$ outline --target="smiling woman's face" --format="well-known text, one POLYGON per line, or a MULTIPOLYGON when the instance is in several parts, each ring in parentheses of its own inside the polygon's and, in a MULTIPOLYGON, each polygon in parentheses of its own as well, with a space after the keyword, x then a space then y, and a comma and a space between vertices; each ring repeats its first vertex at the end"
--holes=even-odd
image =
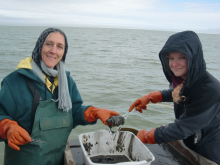
POLYGON ((174 75, 178 77, 182 77, 185 81, 186 79, 186 78, 188 70, 188 58, 187 60, 186 56, 179 52, 173 52, 168 55, 169 62, 169 66, 171 70, 174 74, 174 75))
POLYGON ((43 62, 44 62, 46 66, 50 68, 54 68, 57 64, 62 58, 64 54, 65 46, 65 41, 64 37, 61 33, 57 32, 52 32, 46 38, 41 51, 41 57, 43 62))

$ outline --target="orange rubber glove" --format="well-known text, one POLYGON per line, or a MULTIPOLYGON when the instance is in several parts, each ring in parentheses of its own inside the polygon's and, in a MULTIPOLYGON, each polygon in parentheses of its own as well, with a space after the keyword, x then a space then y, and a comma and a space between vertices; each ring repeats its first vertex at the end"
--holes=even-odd
POLYGON ((87 122, 93 122, 97 120, 98 119, 99 119, 106 125, 110 125, 106 122, 111 116, 115 116, 120 115, 120 114, 114 111, 112 111, 105 109, 100 109, 96 107, 90 107, 86 109, 84 113, 84 116, 87 122))
POLYGON ((162 100, 162 95, 160 91, 156 91, 154 92, 150 92, 150 94, 146 95, 145 95, 142 97, 138 99, 130 106, 129 111, 130 112, 132 111, 134 107, 136 107, 135 109, 141 113, 142 113, 142 109, 146 110, 147 109, 146 105, 151 101, 153 103, 161 102, 162 100))
POLYGON ((25 145, 23 144, 31 142, 31 138, 26 130, 19 126, 16 121, 13 121, 9 119, 3 119, 0 123, 0 138, 5 139, 7 138, 8 142, 8 145, 12 148, 18 151, 21 149, 16 145, 25 145))
POLYGON ((150 131, 142 130, 138 132, 137 136, 143 143, 156 144, 156 142, 154 136, 155 129, 153 129, 150 131))

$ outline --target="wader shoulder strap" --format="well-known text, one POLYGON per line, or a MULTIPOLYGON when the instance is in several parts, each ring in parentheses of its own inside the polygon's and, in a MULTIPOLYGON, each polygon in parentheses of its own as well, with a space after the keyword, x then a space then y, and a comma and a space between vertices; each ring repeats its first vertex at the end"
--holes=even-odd
POLYGON ((37 108, 39 104, 40 96, 40 92, 34 87, 33 83, 29 78, 25 78, 26 82, 28 85, 33 95, 32 111, 31 112, 31 130, 30 134, 32 131, 33 125, 35 117, 35 113, 37 108))

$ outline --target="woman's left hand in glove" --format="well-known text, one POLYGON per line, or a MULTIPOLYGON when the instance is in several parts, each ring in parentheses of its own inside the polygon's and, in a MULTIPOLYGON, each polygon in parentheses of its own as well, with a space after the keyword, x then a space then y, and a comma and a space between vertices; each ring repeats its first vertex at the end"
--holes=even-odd
POLYGON ((143 143, 156 144, 157 142, 155 140, 154 135, 155 129, 153 129, 150 131, 142 130, 138 132, 137 136, 143 143))
POLYGON ((105 125, 109 125, 106 121, 112 116, 114 116, 121 115, 117 112, 105 109, 100 109, 96 107, 89 107, 89 109, 88 107, 84 113, 84 116, 87 122, 93 122, 97 120, 98 119, 100 119, 105 125))

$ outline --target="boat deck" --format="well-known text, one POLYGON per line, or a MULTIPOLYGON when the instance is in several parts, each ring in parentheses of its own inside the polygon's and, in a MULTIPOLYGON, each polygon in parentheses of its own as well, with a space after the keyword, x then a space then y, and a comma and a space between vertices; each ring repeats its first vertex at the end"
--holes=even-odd
MULTIPOLYGON (((175 141, 177 142, 173 142, 164 144, 145 144, 152 153, 156 159, 150 164, 153 165, 201 165, 199 164, 208 165, 217 165, 217 164, 209 160, 208 160, 192 151, 186 148, 183 143, 180 142, 182 141, 175 141)), ((67 147, 65 153, 65 164, 68 165, 79 165, 85 165, 84 162, 83 153, 78 139, 73 139, 75 140, 69 140, 67 144, 67 147)))

